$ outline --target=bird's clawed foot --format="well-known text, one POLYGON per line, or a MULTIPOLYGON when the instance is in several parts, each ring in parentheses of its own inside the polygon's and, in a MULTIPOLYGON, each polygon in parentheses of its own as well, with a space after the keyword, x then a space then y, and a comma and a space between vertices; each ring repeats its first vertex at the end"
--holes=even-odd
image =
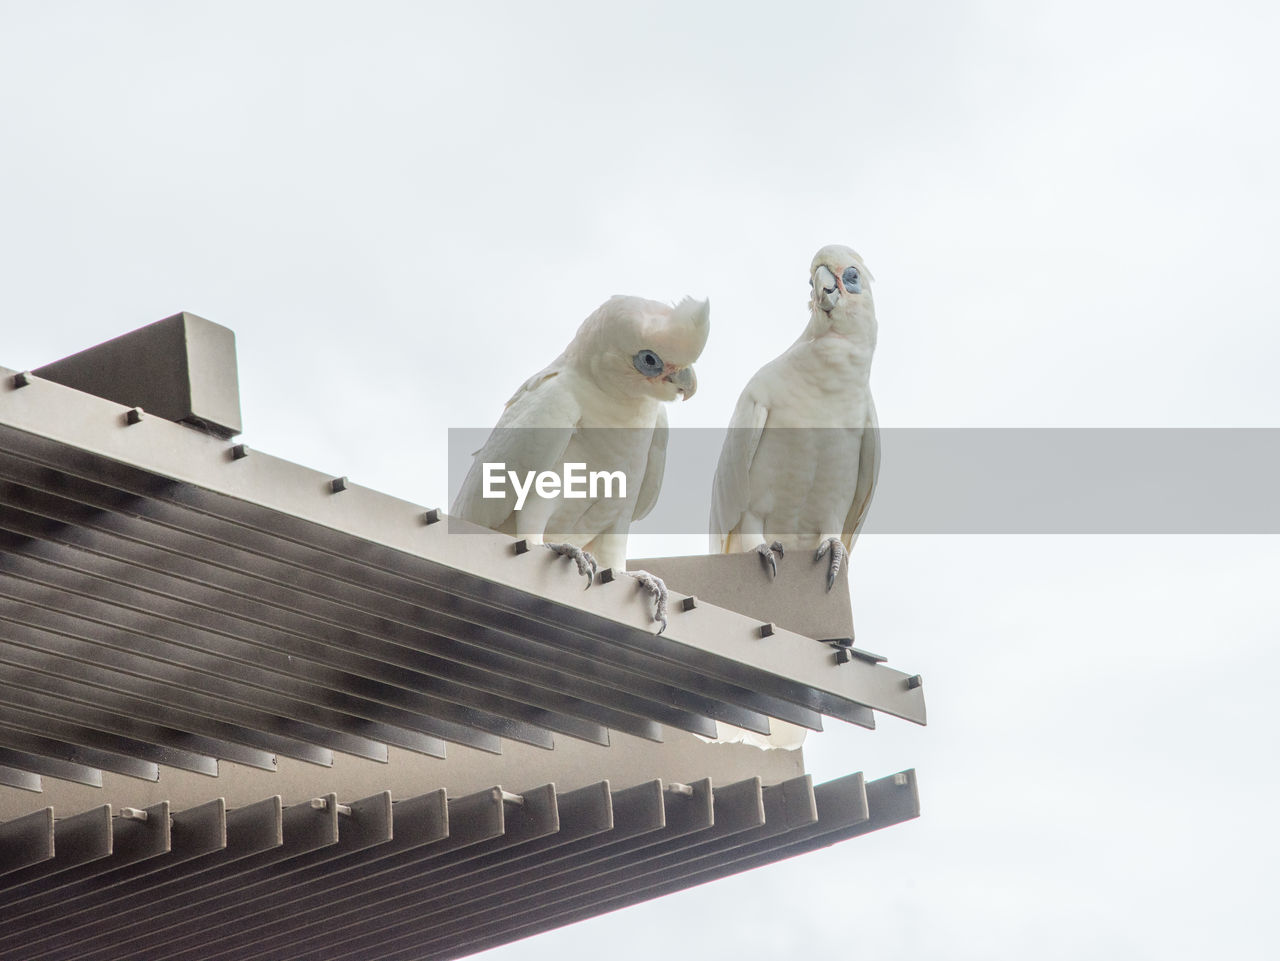
POLYGON ((597 562, 591 554, 572 544, 564 543, 560 544, 546 543, 543 546, 559 555, 572 558, 577 565, 578 573, 586 577, 587 581, 585 589, 589 589, 593 582, 598 568, 597 562))
POLYGON ((815 554, 815 561, 820 560, 830 551, 831 557, 827 577, 827 591, 831 590, 845 560, 848 556, 848 552, 840 538, 836 537, 829 537, 821 543, 815 554))
POLYGON ((656 634, 663 634, 668 624, 667 617, 668 591, 662 579, 645 571, 626 572, 637 580, 642 588, 653 597, 653 609, 651 615, 653 621, 661 624, 656 634))
POLYGON ((757 553, 761 556, 763 563, 767 564, 771 572, 771 577, 776 577, 777 573, 777 560, 784 556, 784 548, 780 541, 775 540, 770 544, 761 543, 756 549, 757 553))

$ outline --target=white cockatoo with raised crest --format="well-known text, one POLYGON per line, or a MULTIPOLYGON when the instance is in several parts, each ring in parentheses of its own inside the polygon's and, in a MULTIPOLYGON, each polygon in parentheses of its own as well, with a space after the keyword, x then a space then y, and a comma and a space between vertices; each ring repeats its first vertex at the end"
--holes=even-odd
MULTIPOLYGON (((667 402, 693 397, 697 384, 693 365, 705 346, 710 326, 708 302, 686 298, 673 306, 633 296, 614 296, 587 317, 560 356, 526 381, 509 400, 495 428, 479 451, 452 505, 451 515, 527 540, 573 559, 590 588, 599 567, 625 573, 629 525, 652 511, 662 484, 668 437, 667 402), (586 496, 550 496, 518 497, 519 478, 546 471, 566 477, 566 465, 578 465, 578 477, 622 471, 626 486, 605 481, 586 490, 586 496), (486 484, 486 465, 501 464, 512 480, 497 497, 498 484, 486 484)), ((666 590, 660 579, 642 571, 631 573, 653 597, 653 619, 665 630, 666 590)))

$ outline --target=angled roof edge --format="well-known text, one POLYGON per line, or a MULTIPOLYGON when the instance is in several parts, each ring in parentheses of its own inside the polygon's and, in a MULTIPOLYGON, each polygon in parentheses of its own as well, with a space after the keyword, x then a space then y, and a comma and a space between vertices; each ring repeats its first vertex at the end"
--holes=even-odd
POLYGON ((634 586, 617 582, 584 592, 576 578, 567 577, 557 558, 539 551, 516 556, 511 538, 479 528, 459 534, 460 522, 427 523, 424 507, 358 485, 334 483, 331 475, 257 452, 242 456, 246 448, 165 420, 134 415, 124 406, 32 376, 0 367, 0 426, 61 444, 378 545, 448 567, 490 585, 495 600, 519 606, 557 624, 651 656, 687 664, 731 682, 768 686, 774 695, 859 723, 859 708, 869 708, 921 724, 927 719, 919 677, 858 658, 836 665, 829 651, 803 636, 777 627, 762 641, 759 621, 703 602, 687 613, 673 597, 671 623, 664 636, 654 637, 644 605, 635 603, 634 586))

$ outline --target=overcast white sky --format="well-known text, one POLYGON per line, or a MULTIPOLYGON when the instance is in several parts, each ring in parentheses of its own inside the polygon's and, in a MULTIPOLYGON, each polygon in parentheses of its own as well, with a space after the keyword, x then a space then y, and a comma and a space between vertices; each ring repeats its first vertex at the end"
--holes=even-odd
MULTIPOLYGON (((872 384, 885 426, 1280 426, 1275 268, 1280 259, 1280 8, 1273 3, 643 3, 621 10, 597 3, 0 3, 0 364, 30 368, 186 308, 236 330, 247 443, 268 452, 428 505, 446 505, 445 429, 492 424, 511 389, 557 354, 585 315, 611 293, 711 297, 712 329, 694 401, 671 412, 675 426, 722 426, 746 378, 804 326, 808 259, 826 242, 856 246, 875 274, 880 337, 872 384)), ((925 815, 912 824, 493 952, 495 957, 578 957, 606 942, 612 958, 651 958, 656 951, 747 957, 830 951, 887 959, 1273 957, 1276 769, 1280 538, 875 537, 860 540, 852 563, 860 642, 927 678, 930 727, 885 720, 876 734, 837 726, 805 747, 817 778, 918 768, 925 815)))

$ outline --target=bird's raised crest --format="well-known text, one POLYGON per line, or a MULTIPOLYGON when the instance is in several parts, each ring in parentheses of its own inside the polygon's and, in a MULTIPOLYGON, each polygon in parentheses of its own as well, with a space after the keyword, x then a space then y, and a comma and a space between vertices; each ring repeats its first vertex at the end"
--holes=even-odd
POLYGON ((673 321, 680 323, 687 323, 699 331, 710 328, 710 310, 709 299, 699 300, 687 296, 673 305, 673 321))

